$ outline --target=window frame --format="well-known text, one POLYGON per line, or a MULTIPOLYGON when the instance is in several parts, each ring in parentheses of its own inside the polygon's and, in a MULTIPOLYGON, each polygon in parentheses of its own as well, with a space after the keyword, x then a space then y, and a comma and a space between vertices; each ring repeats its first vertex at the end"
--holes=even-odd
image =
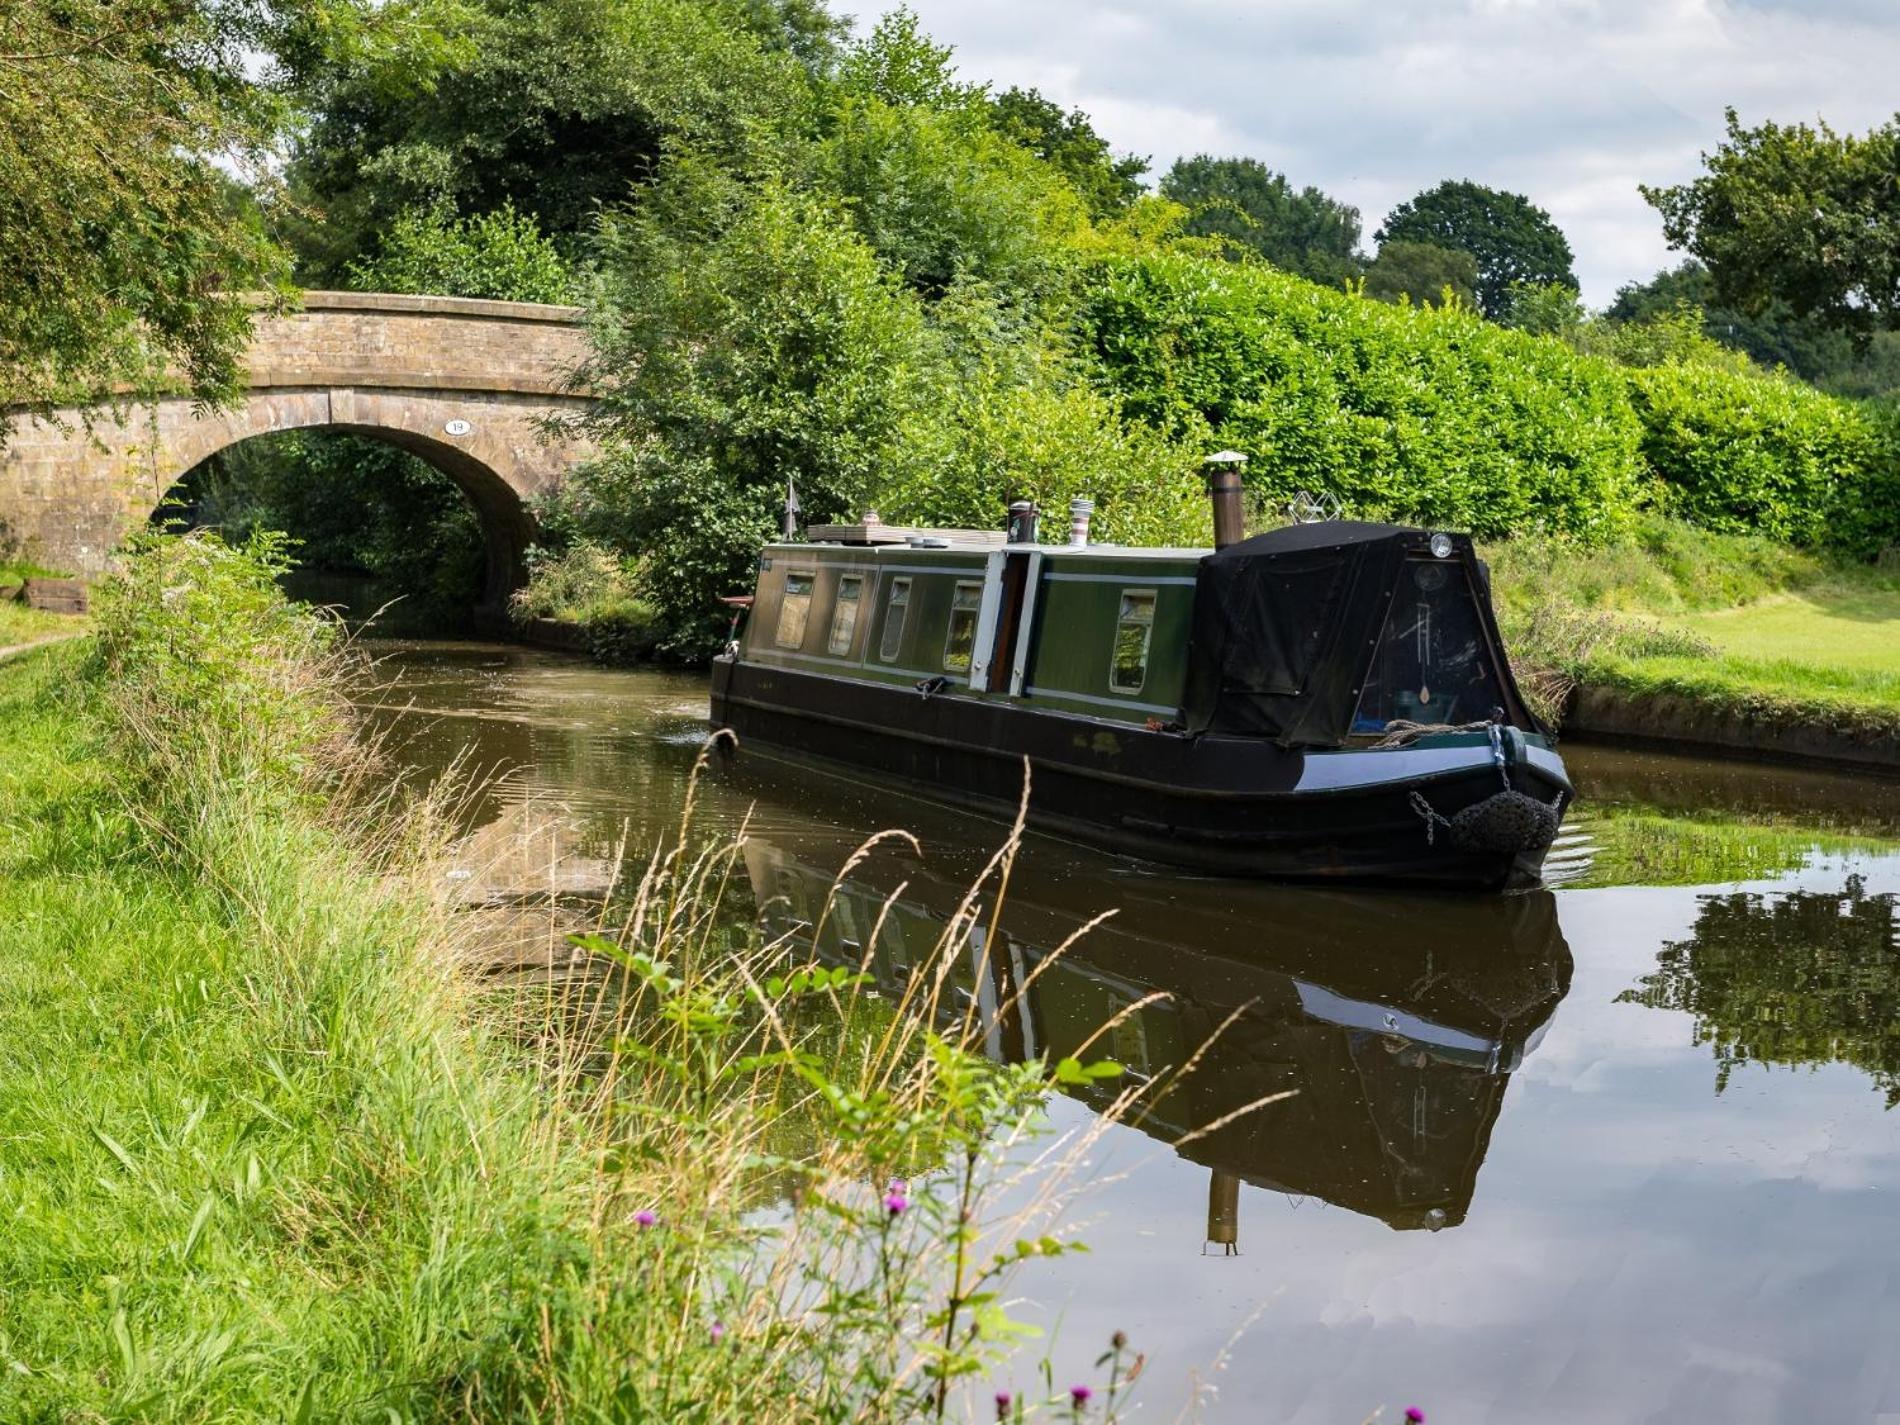
POLYGON ((859 623, 863 612, 864 585, 867 577, 861 572, 841 573, 834 591, 832 615, 826 643, 827 652, 833 656, 848 656, 857 639, 859 623), (840 647, 839 636, 839 620, 847 603, 854 607, 849 631, 840 647), (854 587, 854 595, 849 599, 844 598, 847 585, 854 587))
POLYGON ((801 650, 809 634, 810 610, 817 586, 817 570, 794 569, 786 572, 781 588, 777 620, 773 630, 773 647, 789 652, 801 650), (804 600, 804 616, 801 622, 799 639, 790 643, 785 640, 786 617, 791 600, 796 597, 804 600), (791 586, 794 579, 804 579, 807 586, 802 594, 794 595, 791 586))
POLYGON ((1151 659, 1153 634, 1158 610, 1158 587, 1129 586, 1118 588, 1117 616, 1109 651, 1107 682, 1110 693, 1130 697, 1139 696, 1144 690, 1151 659), (1132 686, 1124 686, 1117 682, 1118 660, 1122 629, 1131 622, 1139 622, 1144 630, 1139 661, 1140 679, 1132 686), (1130 597, 1147 599, 1147 614, 1145 619, 1132 620, 1124 610, 1130 597))
POLYGON ((913 580, 907 576, 892 578, 885 594, 883 612, 879 631, 878 658, 881 663, 895 663, 901 655, 911 601, 913 580), (894 629, 891 618, 894 607, 901 609, 894 629), (900 591, 902 595, 901 605, 897 604, 900 591))
POLYGON ((976 638, 981 615, 983 591, 986 580, 957 580, 954 586, 940 665, 941 672, 968 675, 975 662, 976 638), (969 619, 969 657, 960 667, 951 663, 951 646, 956 636, 959 614, 967 614, 969 619), (974 601, 966 606, 959 605, 958 598, 966 589, 974 592, 974 601))

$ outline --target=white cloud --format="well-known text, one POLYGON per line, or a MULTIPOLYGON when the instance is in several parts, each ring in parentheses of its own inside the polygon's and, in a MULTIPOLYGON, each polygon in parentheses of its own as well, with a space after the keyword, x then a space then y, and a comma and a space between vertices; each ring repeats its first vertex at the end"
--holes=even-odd
MULTIPOLYGON (((1551 211, 1570 237, 1587 300, 1601 305, 1623 281, 1644 278, 1673 259, 1636 185, 1682 181, 1697 172, 1700 152, 1720 142, 1724 105, 1737 106, 1745 122, 1828 118, 1837 128, 1861 129, 1890 117, 1896 104, 1888 76, 1900 70, 1900 8, 1885 0, 1193 0, 1145 6, 1115 0, 912 0, 930 33, 956 47, 966 76, 1039 88, 1054 100, 1086 109, 1117 148, 1153 155, 1158 169, 1195 150, 1250 154, 1361 208, 1368 242, 1391 205, 1443 179, 1465 177, 1526 193, 1551 211)), ((883 6, 848 0, 842 7, 869 23, 883 6)))

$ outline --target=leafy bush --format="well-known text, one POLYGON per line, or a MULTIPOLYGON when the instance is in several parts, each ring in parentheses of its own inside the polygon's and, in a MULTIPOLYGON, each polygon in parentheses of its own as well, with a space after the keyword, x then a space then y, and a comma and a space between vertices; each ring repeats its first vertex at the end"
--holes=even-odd
POLYGON ((1219 263, 1185 253, 1107 256, 1094 262, 1080 302, 1080 335, 1103 380, 1131 415, 1176 433, 1204 421, 1215 440, 1253 455, 1249 484, 1271 498, 1303 488, 1335 494, 1353 511, 1459 525, 1484 534, 1543 529, 1597 535, 1622 526, 1639 501, 1641 433, 1617 370, 1555 342, 1499 329, 1462 310, 1405 310, 1336 292, 1257 266, 1219 263))
POLYGON ((1894 516, 1865 506, 1871 482, 1881 477, 1890 485, 1895 448, 1862 406, 1825 395, 1785 377, 1675 360, 1660 366, 1632 368, 1627 375, 1632 399, 1643 423, 1642 454, 1665 488, 1664 508, 1709 529, 1736 533, 1755 532, 1800 545, 1835 543, 1872 553, 1894 516))
POLYGON ((578 625, 586 632, 589 651, 597 661, 614 665, 635 662, 650 655, 659 637, 660 613, 653 603, 640 595, 638 564, 599 544, 583 540, 559 552, 531 551, 528 583, 511 596, 510 611, 517 620, 550 619, 578 625))
POLYGON ((601 398, 594 420, 608 453, 574 478, 547 514, 556 528, 642 555, 643 589, 661 610, 663 639, 669 650, 692 657, 715 645, 726 624, 715 598, 746 586, 754 554, 777 530, 788 484, 795 484, 806 520, 855 517, 905 457, 899 436, 919 397, 918 375, 935 350, 918 300, 904 292, 835 206, 771 185, 749 193, 681 163, 638 211, 609 220, 602 237, 602 301, 596 312, 593 364, 587 378, 601 398))
POLYGON ((511 204, 492 212, 460 219, 441 207, 401 213, 383 234, 375 257, 351 262, 348 269, 351 285, 359 290, 450 295, 508 301, 563 303, 573 300, 576 285, 570 267, 531 216, 518 213, 511 204))
POLYGON ((343 768, 361 760, 347 754, 352 725, 338 662, 338 630, 334 621, 284 598, 276 582, 290 567, 285 536, 262 530, 237 547, 206 531, 180 536, 145 534, 131 540, 118 572, 95 586, 91 600, 113 762, 157 809, 174 836, 185 837, 236 788, 263 805, 302 806, 331 793, 343 768))

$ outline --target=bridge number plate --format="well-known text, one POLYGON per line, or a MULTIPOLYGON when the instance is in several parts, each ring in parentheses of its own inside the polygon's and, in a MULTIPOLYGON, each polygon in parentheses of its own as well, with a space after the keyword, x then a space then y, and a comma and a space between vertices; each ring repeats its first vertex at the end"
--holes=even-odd
POLYGON ((465 436, 472 431, 472 423, 462 419, 454 419, 447 422, 444 428, 447 434, 454 436, 465 436))

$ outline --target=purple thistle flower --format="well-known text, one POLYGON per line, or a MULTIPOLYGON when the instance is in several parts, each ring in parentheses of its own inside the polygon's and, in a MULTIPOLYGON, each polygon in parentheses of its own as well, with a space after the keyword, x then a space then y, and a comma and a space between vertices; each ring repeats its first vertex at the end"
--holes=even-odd
POLYGON ((721 1321, 716 1320, 711 1323, 709 1330, 710 1340, 716 1345, 722 1341, 727 1329, 721 1321))
POLYGON ((1074 1406, 1078 1409, 1086 1404, 1093 1394, 1091 1388, 1086 1385, 1079 1384, 1071 1387, 1070 1394, 1074 1406))
POLYGON ((1426 1418, 1424 1412, 1416 1406, 1408 1406, 1404 1413, 1405 1419, 1413 1425, 1422 1425, 1426 1418))
POLYGON ((997 1391, 994 1397, 996 1412, 997 1421, 1006 1421, 1012 1401, 1011 1394, 1007 1391, 997 1391))
POLYGON ((907 1210, 909 1203, 907 1199, 901 1192, 894 1190, 884 1198, 884 1205, 891 1217, 895 1217, 907 1210))
POLYGON ((641 1209, 634 1214, 634 1222, 643 1229, 654 1227, 658 1221, 657 1214, 648 1209, 641 1209))
POLYGON ((900 1178, 896 1178, 891 1181, 889 1185, 889 1191, 896 1194, 903 1194, 907 1192, 907 1180, 900 1178))

